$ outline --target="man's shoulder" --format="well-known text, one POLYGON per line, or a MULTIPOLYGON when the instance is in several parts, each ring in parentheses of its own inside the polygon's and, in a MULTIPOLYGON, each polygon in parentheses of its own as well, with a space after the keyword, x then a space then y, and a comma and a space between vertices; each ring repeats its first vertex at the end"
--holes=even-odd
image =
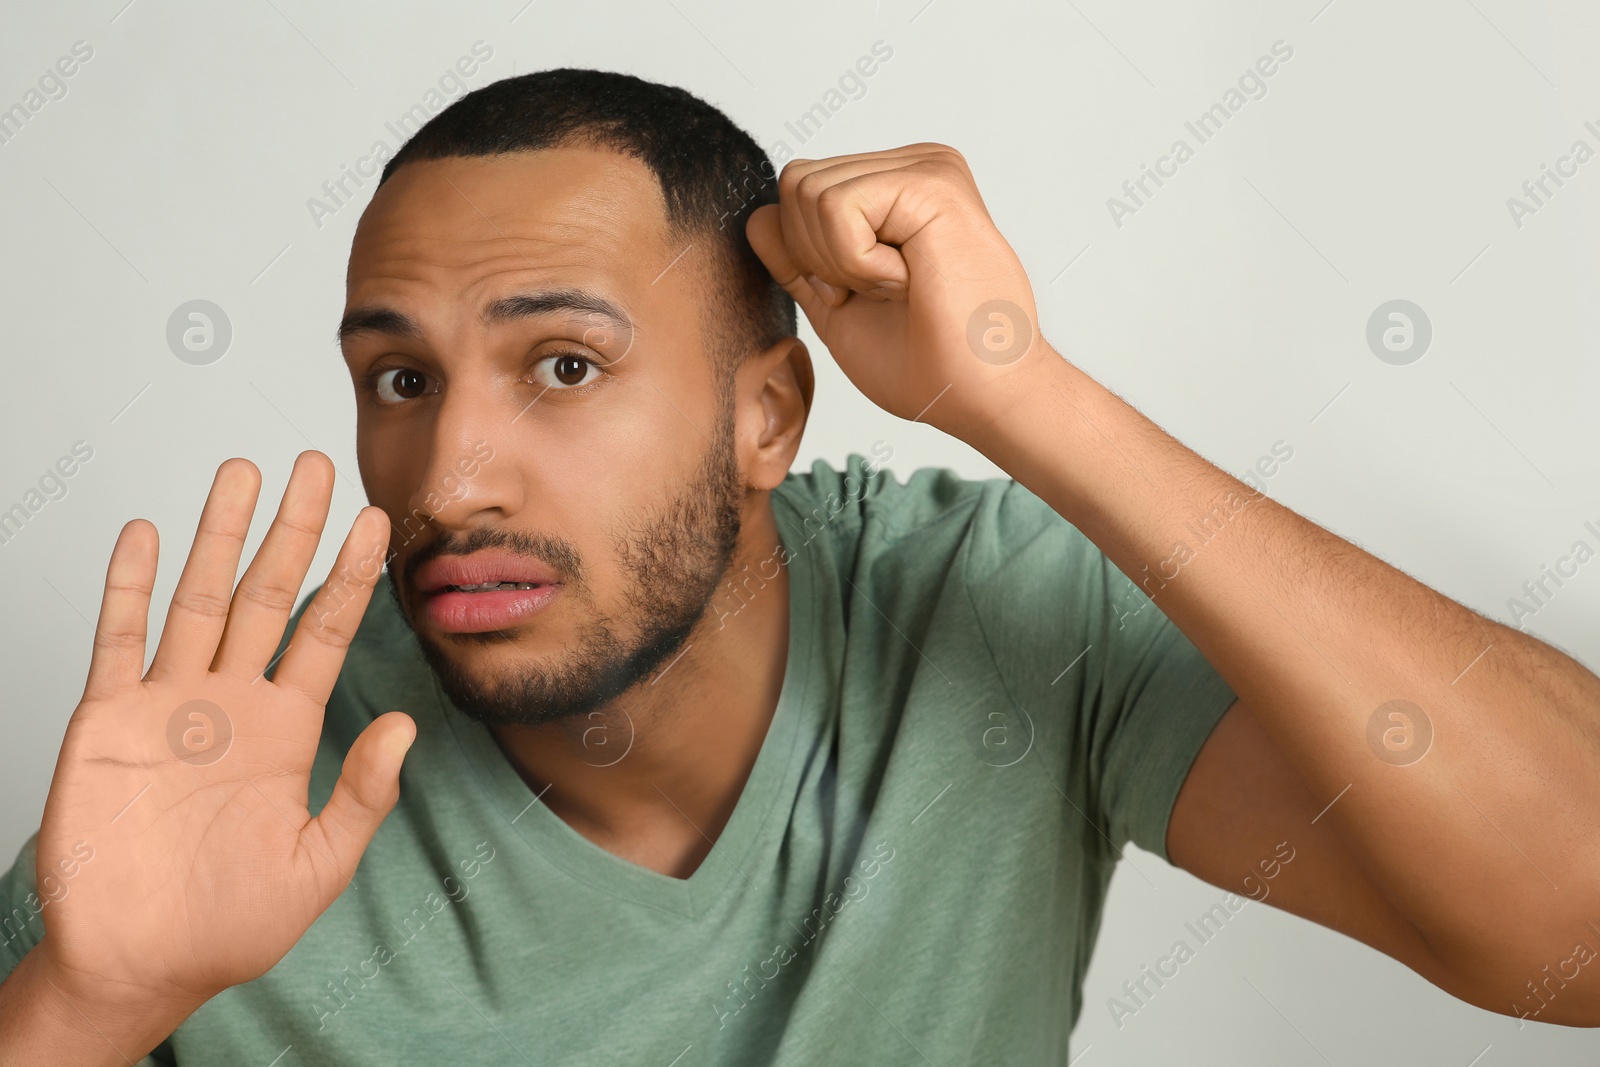
POLYGON ((898 539, 936 523, 968 520, 985 496, 1000 494, 1010 479, 972 479, 947 468, 916 468, 903 476, 885 465, 894 457, 892 448, 878 441, 871 455, 850 453, 841 468, 817 458, 806 471, 792 471, 772 495, 779 522, 798 526, 810 535, 825 527, 839 535, 855 536, 866 526, 883 538, 898 539))
POLYGON ((968 541, 968 564, 980 578, 1000 567, 1014 551, 1026 548, 1032 553, 1080 552, 1092 547, 1084 536, 1037 496, 1009 477, 970 478, 946 467, 915 468, 902 478, 884 465, 893 458, 893 449, 879 442, 870 456, 850 453, 841 469, 819 458, 805 471, 793 471, 773 493, 776 514, 785 535, 796 534, 807 543, 824 532, 851 548, 860 548, 863 531, 870 531, 874 547, 904 546, 913 551, 949 549, 953 541, 968 541))

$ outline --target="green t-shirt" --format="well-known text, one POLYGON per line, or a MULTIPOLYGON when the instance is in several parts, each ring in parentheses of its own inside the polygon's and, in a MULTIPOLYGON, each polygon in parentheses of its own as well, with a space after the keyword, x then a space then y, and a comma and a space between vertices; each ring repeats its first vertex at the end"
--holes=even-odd
MULTIPOLYGON (((1121 848, 1130 841, 1164 858, 1167 819, 1188 767, 1234 695, 1187 639, 1077 530, 1012 480, 965 480, 946 470, 920 469, 904 484, 853 455, 842 473, 821 461, 771 494, 785 550, 738 577, 741 591, 712 601, 712 617, 734 626, 739 605, 787 565, 791 597, 790 647, 778 708, 736 808, 710 854, 687 880, 662 875, 604 852, 539 804, 485 729, 449 706, 386 591, 374 595, 329 704, 310 789, 313 811, 327 800, 351 740, 379 713, 405 709, 420 728, 402 775, 400 802, 373 839, 351 886, 269 974, 207 1002, 153 1056, 182 1064, 555 1064, 572 1065, 1063 1064, 1108 883, 1121 848)), ((7 972, 40 936, 31 840, 0 887, 7 914, 0 965, 7 972)))

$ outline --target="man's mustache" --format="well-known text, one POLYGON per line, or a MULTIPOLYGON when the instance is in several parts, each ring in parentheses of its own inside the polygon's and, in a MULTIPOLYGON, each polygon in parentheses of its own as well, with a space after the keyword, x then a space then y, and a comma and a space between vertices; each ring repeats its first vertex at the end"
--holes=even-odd
POLYGON ((562 581, 569 585, 580 585, 584 579, 584 569, 580 554, 570 541, 552 535, 494 528, 477 528, 460 534, 445 532, 419 548, 406 560, 403 570, 404 584, 409 588, 415 588, 415 571, 432 560, 447 556, 469 555, 487 549, 497 549, 537 560, 558 573, 562 581))

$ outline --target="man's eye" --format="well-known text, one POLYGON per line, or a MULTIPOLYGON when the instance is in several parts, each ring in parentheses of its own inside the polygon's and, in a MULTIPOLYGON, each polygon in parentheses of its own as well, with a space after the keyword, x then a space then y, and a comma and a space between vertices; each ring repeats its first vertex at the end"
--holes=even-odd
POLYGON ((540 359, 533 368, 533 377, 537 383, 547 388, 558 389, 571 389, 590 384, 602 373, 597 365, 585 357, 572 353, 558 353, 540 359))
POLYGON ((395 403, 419 397, 428 391, 428 379, 423 373, 407 368, 397 368, 380 372, 374 380, 374 388, 380 400, 387 403, 395 403))

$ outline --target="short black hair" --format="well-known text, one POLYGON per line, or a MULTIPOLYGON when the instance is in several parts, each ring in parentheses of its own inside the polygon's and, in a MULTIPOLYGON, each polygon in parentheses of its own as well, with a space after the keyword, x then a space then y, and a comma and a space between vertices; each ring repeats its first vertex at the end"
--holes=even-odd
POLYGON ((745 238, 745 223, 757 206, 777 202, 777 174, 763 149, 720 110, 683 89, 616 72, 576 68, 557 68, 508 77, 470 92, 422 126, 383 167, 379 187, 400 167, 411 161, 494 155, 578 144, 609 149, 641 160, 655 175, 664 198, 669 239, 709 245, 708 270, 724 279, 701 308, 702 332, 711 347, 713 370, 728 375, 746 356, 797 333, 796 303, 774 280, 745 238))

